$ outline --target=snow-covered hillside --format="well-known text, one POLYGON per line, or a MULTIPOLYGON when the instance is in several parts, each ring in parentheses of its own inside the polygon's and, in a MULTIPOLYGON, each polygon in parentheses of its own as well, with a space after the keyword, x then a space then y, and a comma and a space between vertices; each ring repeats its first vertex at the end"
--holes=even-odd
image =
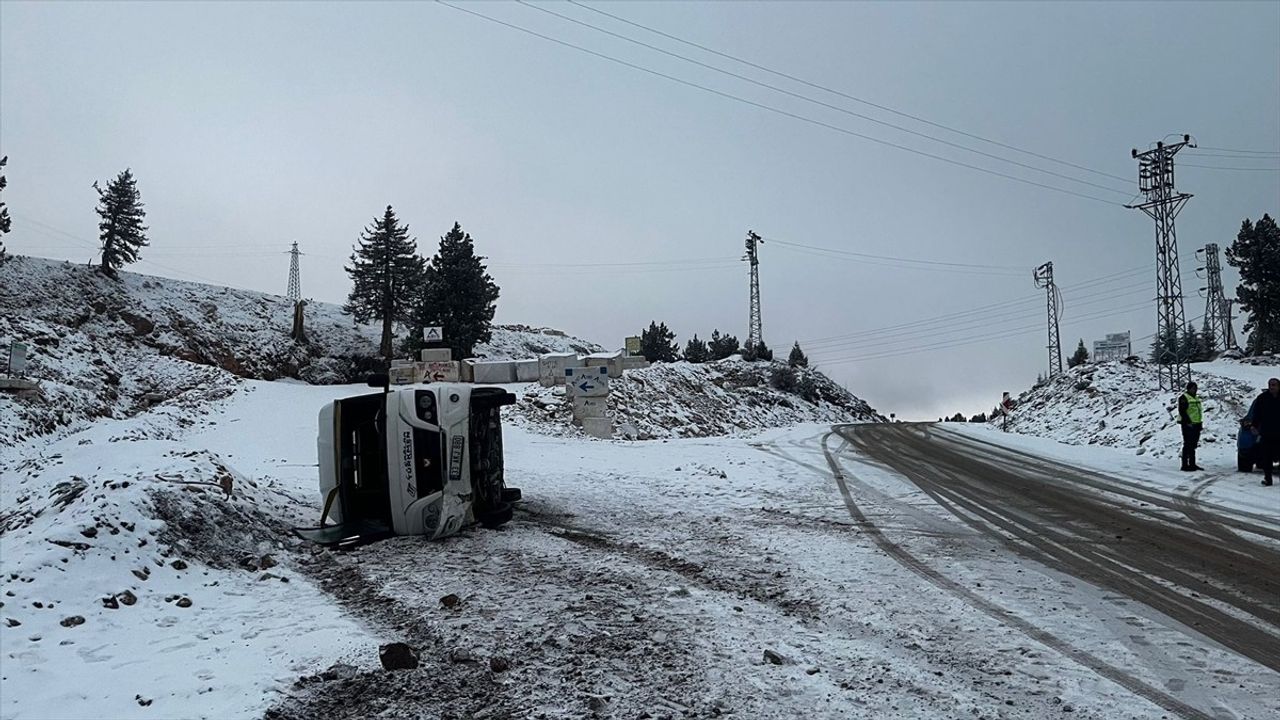
MULTIPOLYGON (((292 305, 281 296, 125 272, 114 282, 87 266, 18 255, 0 267, 0 346, 15 340, 30 344, 28 374, 40 380, 39 396, 20 403, 0 393, 0 443, 10 443, 100 417, 125 418, 157 403, 178 401, 187 394, 200 401, 230 392, 242 378, 265 379, 291 378, 319 384, 357 382, 376 366, 378 329, 358 324, 337 305, 312 301, 306 308, 307 343, 290 340, 292 305)), ((600 347, 556 330, 518 326, 496 326, 491 342, 476 348, 483 357, 529 357, 540 351, 597 351, 600 347)))
MULTIPOLYGON (((1181 432, 1177 420, 1177 399, 1181 391, 1158 390, 1157 366, 1140 361, 1092 363, 1072 368, 1052 380, 1021 395, 1007 425, 1011 432, 1040 436, 1071 444, 1131 448, 1136 454, 1178 458, 1181 446, 1181 432)), ((1204 410, 1204 426, 1198 458, 1203 466, 1205 459, 1234 464, 1235 444, 1240 421, 1252 401, 1266 386, 1266 379, 1280 374, 1280 366, 1225 359, 1191 366, 1193 378, 1197 383, 1204 410)), ((1000 428, 1002 418, 993 418, 991 424, 1000 428)))
MULTIPOLYGON (((793 384, 785 380, 791 373, 785 363, 745 362, 736 357, 700 365, 684 362, 656 364, 644 369, 626 370, 622 378, 611 381, 608 408, 621 436, 639 439, 718 436, 807 423, 882 422, 887 420, 869 405, 816 370, 796 371, 793 384)), ((538 431, 556 434, 570 432, 572 409, 563 387, 549 388, 533 385, 519 391, 516 415, 538 431)))
POLYGON ((573 352, 584 355, 599 352, 605 349, 599 345, 568 335, 560 330, 522 325, 495 325, 492 329, 490 341, 476 346, 475 357, 491 359, 522 359, 533 358, 546 353, 564 353, 573 352))

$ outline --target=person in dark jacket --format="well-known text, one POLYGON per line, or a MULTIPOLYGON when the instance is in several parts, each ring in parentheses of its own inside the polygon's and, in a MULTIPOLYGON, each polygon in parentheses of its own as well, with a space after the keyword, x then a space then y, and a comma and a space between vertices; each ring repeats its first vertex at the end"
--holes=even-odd
POLYGON ((1201 402, 1197 394, 1197 385, 1193 382, 1189 382, 1184 393, 1179 399, 1178 403, 1179 413, 1179 423, 1181 424, 1183 441, 1181 471, 1196 471, 1204 469, 1196 464, 1196 452, 1202 428, 1203 415, 1201 402))
POLYGON ((1264 472, 1263 486, 1273 485, 1273 463, 1280 458, 1280 379, 1271 377, 1268 381, 1268 389, 1256 398, 1250 408, 1249 415, 1252 419, 1253 430, 1259 437, 1259 445, 1256 457, 1264 472))

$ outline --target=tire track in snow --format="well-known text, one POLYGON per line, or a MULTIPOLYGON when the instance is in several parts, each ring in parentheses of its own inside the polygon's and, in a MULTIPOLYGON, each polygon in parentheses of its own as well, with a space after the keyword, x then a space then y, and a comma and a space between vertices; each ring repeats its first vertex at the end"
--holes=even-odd
POLYGON ((844 473, 827 444, 832 434, 849 441, 853 439, 839 431, 849 426, 837 426, 832 433, 822 437, 822 448, 832 475, 836 481, 851 517, 867 527, 867 533, 881 549, 913 573, 937 587, 963 600, 971 606, 995 620, 1016 630, 1164 709, 1188 720, 1213 720, 1211 716, 1146 683, 1130 674, 1075 646, 992 602, 945 576, 885 536, 862 512, 849 490, 844 473))

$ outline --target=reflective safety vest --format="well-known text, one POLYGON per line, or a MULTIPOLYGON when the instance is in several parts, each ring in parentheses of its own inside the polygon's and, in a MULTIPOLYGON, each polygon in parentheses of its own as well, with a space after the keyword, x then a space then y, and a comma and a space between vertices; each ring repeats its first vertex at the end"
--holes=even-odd
POLYGON ((1202 424, 1202 413, 1201 400, 1196 396, 1185 393, 1183 397, 1187 400, 1187 416, 1192 424, 1202 424))

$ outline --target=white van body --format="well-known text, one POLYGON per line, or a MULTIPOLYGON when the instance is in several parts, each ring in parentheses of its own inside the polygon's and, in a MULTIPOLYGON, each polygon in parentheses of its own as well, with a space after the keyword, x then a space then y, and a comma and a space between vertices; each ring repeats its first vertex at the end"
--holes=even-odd
POLYGON ((336 400, 323 406, 319 414, 317 443, 320 493, 323 504, 321 527, 297 530, 301 536, 326 545, 393 535, 422 535, 432 539, 445 537, 478 522, 488 525, 500 524, 510 517, 510 503, 519 497, 519 490, 505 488, 499 407, 514 403, 515 397, 500 388, 457 383, 432 383, 336 400))

